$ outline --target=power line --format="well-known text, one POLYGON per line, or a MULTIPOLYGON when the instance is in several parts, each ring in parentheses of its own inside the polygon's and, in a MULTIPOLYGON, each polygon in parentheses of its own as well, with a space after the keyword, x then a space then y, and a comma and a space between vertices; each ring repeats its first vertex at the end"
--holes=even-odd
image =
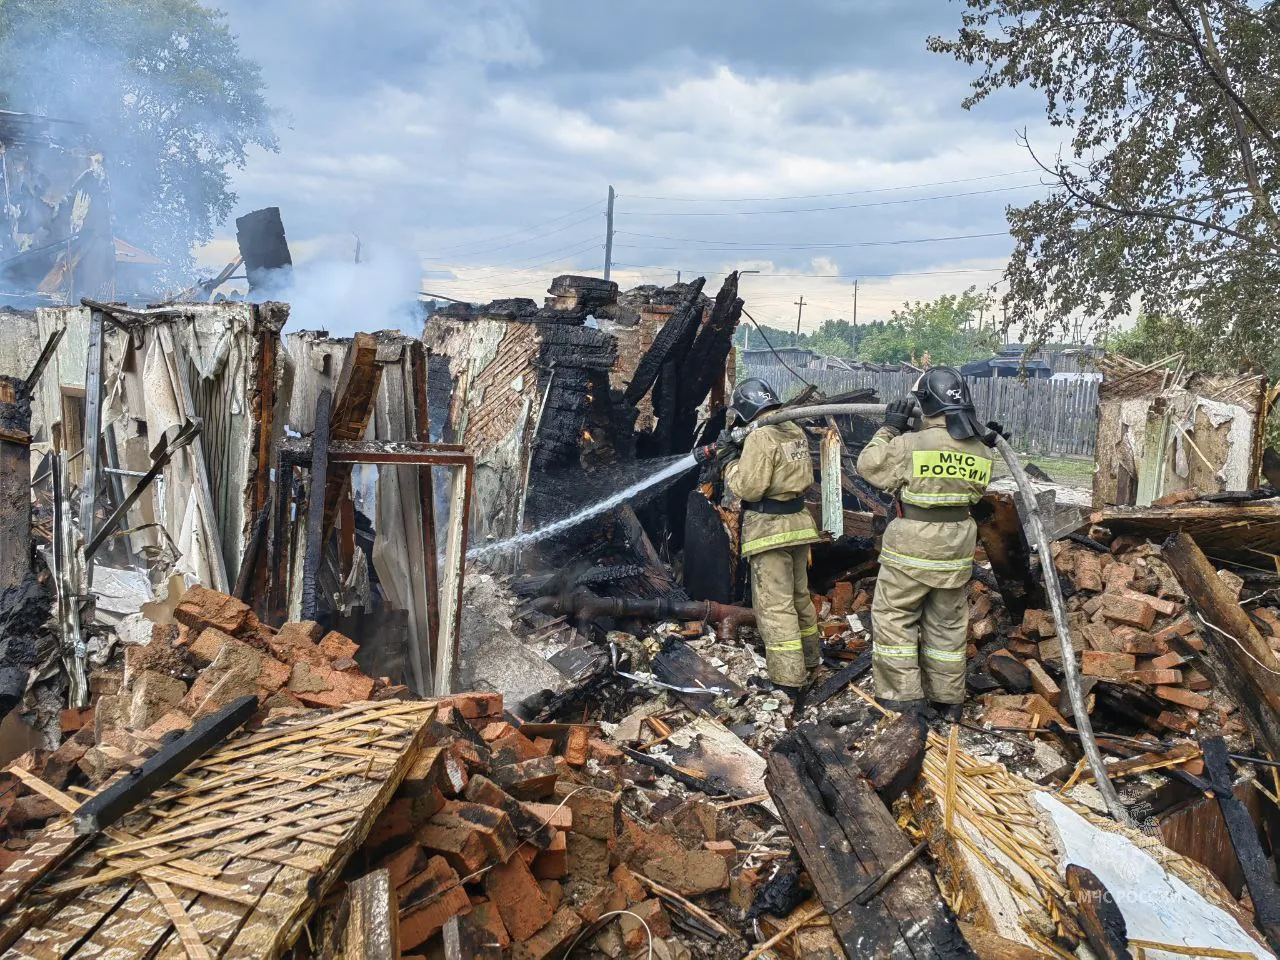
MULTIPOLYGON (((617 231, 617 236, 625 236, 708 245, 708 249, 769 249, 784 250, 839 249, 866 247, 906 245, 925 243, 1005 237, 1010 235, 1006 230, 985 233, 909 239, 839 243, 821 243, 787 244, 780 242, 750 242, 707 240, 692 238, 674 237, 637 233, 629 231, 617 231)), ((686 249, 681 247, 660 247, 636 244, 617 244, 617 246, 635 249, 658 249, 669 250, 686 249)))
MULTIPOLYGON (((1004 272, 1004 267, 996 268, 969 268, 948 270, 877 273, 859 272, 859 278, 891 278, 898 277, 977 273, 1004 272)), ((760 273, 761 278, 843 279, 848 280, 853 278, 840 274, 764 273, 760 273)), ((640 265, 614 263, 617 268, 674 272, 676 267, 664 265, 640 265)), ((687 272, 708 276, 727 276, 731 271, 707 271, 683 267, 687 272)))
POLYGON ((726 203, 783 201, 832 198, 837 197, 863 195, 982 181, 1042 172, 1034 167, 1024 170, 957 179, 934 181, 924 183, 821 194, 762 197, 728 198, 647 196, 643 195, 629 195, 626 199, 665 201, 670 202, 693 202, 726 203))
POLYGON ((549 220, 527 227, 490 237, 439 248, 442 253, 475 244, 482 245, 522 234, 541 230, 547 226, 582 212, 602 205, 603 201, 596 201, 549 220))
POLYGON ((485 255, 539 241, 545 238, 571 229, 594 218, 595 214, 589 214, 588 216, 572 221, 554 230, 543 231, 539 235, 490 248, 456 254, 449 256, 421 257, 423 261, 440 262, 445 262, 463 258, 485 255))
POLYGON ((641 217, 732 217, 806 213, 853 209, 859 209, 963 198, 1042 187, 1042 183, 1036 183, 994 188, 950 194, 852 204, 840 204, 821 207, 801 208, 787 208, 774 210, 722 211, 693 211, 689 212, 669 211, 638 211, 629 215, 641 217))

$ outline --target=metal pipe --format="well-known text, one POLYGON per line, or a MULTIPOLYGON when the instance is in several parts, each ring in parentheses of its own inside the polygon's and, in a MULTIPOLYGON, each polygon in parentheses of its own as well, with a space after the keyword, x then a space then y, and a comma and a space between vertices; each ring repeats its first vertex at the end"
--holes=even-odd
POLYGON ((755 625, 756 616, 752 609, 706 601, 678 601, 660 598, 646 599, 637 598, 601 597, 584 589, 575 592, 538 598, 532 604, 532 608, 552 616, 575 616, 581 619, 592 619, 604 616, 614 617, 675 618, 686 620, 701 620, 718 624, 717 637, 724 641, 736 640, 739 628, 744 625, 755 625))
MULTIPOLYGON (((1082 747, 1094 776, 1094 782, 1109 812, 1118 822, 1131 826, 1133 822, 1108 778, 1085 705, 1079 665, 1072 645, 1064 600, 1049 542, 1040 519, 1037 500, 1015 451, 1002 437, 996 437, 995 444, 1016 484, 1021 515, 1028 540, 1033 543, 1041 562, 1041 572, 1049 598, 1056 630, 1061 642, 1064 675, 1082 747)), ((886 406, 876 404, 817 404, 780 410, 763 415, 751 423, 732 432, 733 438, 740 440, 760 426, 830 415, 853 415, 874 416, 883 414, 886 406)))

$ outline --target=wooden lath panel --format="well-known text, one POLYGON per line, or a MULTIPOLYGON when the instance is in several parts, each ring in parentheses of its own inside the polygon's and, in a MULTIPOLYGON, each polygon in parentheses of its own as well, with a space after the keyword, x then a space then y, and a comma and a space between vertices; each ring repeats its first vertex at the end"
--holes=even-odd
POLYGON ((399 784, 423 744, 436 707, 429 702, 356 703, 334 713, 311 713, 230 740, 197 762, 118 825, 69 860, 59 861, 68 833, 52 834, 45 849, 35 847, 29 868, 0 886, 0 903, 10 906, 0 917, 0 929, 14 931, 0 941, 3 960, 130 960, 139 956, 203 959, 221 956, 275 958, 297 939, 319 896, 331 885, 399 784))

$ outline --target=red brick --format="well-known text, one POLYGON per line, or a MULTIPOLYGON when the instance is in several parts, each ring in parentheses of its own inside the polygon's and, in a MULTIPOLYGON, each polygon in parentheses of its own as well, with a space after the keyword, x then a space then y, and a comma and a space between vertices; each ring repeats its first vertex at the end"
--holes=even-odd
POLYGON ((585 726, 572 726, 567 736, 564 752, 565 759, 571 766, 580 767, 586 764, 590 754, 591 729, 585 726))
POLYGON ((354 658, 359 649, 359 645, 344 635, 336 631, 329 631, 320 640, 318 644, 320 654, 331 661, 347 658, 354 658))
POLYGON ((703 848, 721 856, 731 863, 737 860, 738 850, 736 844, 730 840, 722 840, 710 841, 704 841, 703 848))
POLYGON ((1175 651, 1171 651, 1155 658, 1151 662, 1151 667, 1155 669, 1171 669, 1179 667, 1187 661, 1187 658, 1175 651))
POLYGON ((486 899, 473 904, 471 912, 463 922, 476 933, 476 945, 482 947, 488 946, 504 950, 511 945, 510 937, 495 904, 486 899))
POLYGON ((509 722, 503 721, 489 723, 481 732, 482 737, 486 742, 491 744, 495 741, 499 740, 517 731, 509 722))
POLYGON ((687 897, 697 896, 717 890, 727 889, 729 882, 729 872, 724 858, 708 850, 692 850, 669 856, 650 859, 641 868, 641 872, 650 879, 687 897))
POLYGON ((1213 682, 1201 673, 1195 670, 1186 670, 1184 673, 1183 685, 1188 689, 1193 691, 1200 692, 1213 689, 1213 682))
POLYGON ((1134 682, 1152 686, 1167 685, 1177 685, 1182 683, 1182 672, 1175 669, 1147 669, 1133 671, 1124 675, 1123 679, 1127 682, 1134 682))
POLYGON ((1155 597, 1129 589, 1123 589, 1120 594, 1122 597, 1144 603, 1153 607, 1159 616, 1173 616, 1182 612, 1184 606, 1181 602, 1166 598, 1155 597))
POLYGON ((636 879, 628 867, 624 864, 620 864, 610 873, 610 878, 617 887, 623 892, 630 903, 636 903, 645 899, 647 895, 644 887, 636 879))
POLYGON ((994 636, 997 631, 997 625, 993 617, 987 617, 976 620, 970 620, 969 624, 968 633, 968 638, 978 641, 982 641, 994 636))
POLYGON ((426 866, 429 858, 423 849, 415 843, 409 843, 381 861, 377 866, 388 870, 391 884, 397 891, 397 895, 401 901, 407 900, 411 891, 407 885, 410 879, 421 872, 426 866))
POLYGON ((554 740, 546 737, 538 737, 533 740, 535 755, 543 757, 550 756, 554 753, 556 745, 554 740))
POLYGON ((235 598, 206 588, 198 584, 187 588, 174 612, 174 620, 197 631, 211 626, 233 635, 245 627, 251 612, 247 605, 235 598))
POLYGON ((1149 632, 1130 627, 1119 627, 1114 632, 1121 642, 1123 652, 1137 656, 1152 657, 1162 655, 1168 651, 1168 645, 1149 632))
POLYGON ((564 887, 561 881, 553 880, 541 880, 537 881, 539 889, 542 891, 553 914, 559 910, 564 898, 564 887))
POLYGON ((1038 638, 1045 639, 1056 636, 1056 630, 1051 612, 1033 608, 1025 611, 1022 623, 1023 631, 1032 639, 1038 638))
POLYGON ((1148 598, 1136 599, 1114 594, 1109 594, 1104 597, 1102 612, 1107 619, 1149 631, 1155 622, 1156 609, 1148 602, 1148 598))
POLYGON ((326 667, 316 667, 297 661, 293 666, 288 688, 304 705, 335 709, 353 702, 367 700, 373 689, 373 680, 364 676, 339 672, 326 667))
POLYGON ((1212 706, 1212 701, 1198 693, 1175 686, 1157 686, 1154 691, 1157 696, 1166 701, 1194 710, 1204 710, 1212 706))
POLYGON ((399 795, 414 796, 425 795, 438 788, 444 777, 444 762, 445 748, 435 746, 421 749, 403 779, 397 792, 399 795))
POLYGON ((544 928, 528 939, 515 945, 512 951, 512 960, 544 960, 557 954, 572 943, 580 933, 584 925, 582 920, 573 909, 567 907, 560 910, 544 928))
POLYGON ((526 941, 552 920, 553 910, 529 868, 519 856, 488 871, 484 877, 484 888, 490 899, 496 906, 508 931, 516 942, 526 941))
POLYGON ((505 737, 495 741, 490 744, 492 752, 492 765, 497 766, 506 766, 537 758, 543 754, 535 748, 534 743, 519 732, 515 732, 505 737))
POLYGON ((167 734, 174 731, 188 729, 192 722, 191 718, 181 712, 174 710, 166 713, 148 727, 139 732, 139 736, 157 743, 167 734))
POLYGON ((459 801, 449 801, 443 812, 432 819, 433 823, 443 816, 455 817, 472 825, 479 832, 487 850, 495 861, 504 862, 514 854, 519 843, 514 829, 507 815, 499 809, 482 804, 459 801))
POLYGON ((1051 703, 1056 704, 1060 693, 1060 688, 1056 681, 1048 674, 1040 663, 1034 660, 1028 660, 1024 663, 1030 675, 1033 690, 1051 703))
POLYGON ((843 618, 850 612, 853 599, 853 584, 848 581, 837 581, 834 586, 831 594, 832 616, 843 618))
POLYGON ((546 850, 538 852, 531 866, 533 875, 539 879, 563 879, 567 872, 567 845, 565 832, 556 831, 554 840, 546 850))
POLYGON ((1171 711, 1162 711, 1157 718, 1157 722, 1164 727, 1189 735, 1193 732, 1195 724, 1187 718, 1171 711))
POLYGON ((1170 645, 1174 637, 1191 637, 1196 633, 1195 626, 1189 617, 1183 616, 1156 633, 1156 639, 1170 645))
POLYGON ((323 633, 323 628, 316 621, 297 621, 284 624, 277 633, 267 638, 266 643, 271 653, 276 659, 289 664, 306 663, 318 666, 328 665, 325 658, 321 655, 316 641, 323 633))
POLYGON ((544 803, 526 802, 521 805, 529 812, 538 817, 540 821, 560 830, 571 830, 573 825, 573 809, 567 805, 552 803, 544 803))
POLYGON ((1121 653, 1114 653, 1090 650, 1082 654, 1081 672, 1085 675, 1118 680, 1126 673, 1134 670, 1136 666, 1136 658, 1132 655, 1121 653))
POLYGON ((558 769, 553 758, 547 757, 540 757, 496 769, 492 773, 492 779, 513 796, 522 800, 538 800, 549 795, 554 788, 558 775, 558 769))
POLYGON ((451 755, 461 762, 471 775, 490 773, 491 768, 490 755, 488 748, 484 748, 460 737, 449 742, 447 748, 451 755))
POLYGON ((573 884, 571 891, 572 895, 570 901, 573 908, 586 924, 592 924, 598 921, 602 915, 608 911, 611 901, 624 898, 619 895, 614 885, 607 881, 593 885, 573 884))
POLYGON ((595 788, 584 788, 566 781, 556 784, 556 795, 573 813, 571 830, 575 833, 608 843, 615 842, 622 826, 620 795, 595 788))
POLYGON ((450 703, 460 716, 469 720, 487 717, 501 718, 503 708, 503 699, 501 693, 481 692, 468 692, 448 698, 450 703))
POLYGON ((65 735, 75 733, 85 726, 94 723, 94 708, 89 706, 84 708, 68 708, 61 711, 59 717, 61 733, 65 735))
POLYGON ((589 743, 589 758, 593 759, 602 764, 609 764, 621 760, 625 756, 622 751, 615 746, 597 738, 592 738, 589 743))
POLYGON ((256 681, 261 695, 263 691, 268 694, 275 693, 282 689, 289 681, 291 677, 291 667, 268 656, 262 656, 260 670, 256 681))
POLYGON ((416 840, 430 852, 444 856, 449 865, 463 875, 470 875, 493 862, 493 858, 480 832, 475 825, 439 812, 428 823, 417 829, 414 835, 416 840))
POLYGON ((671 935, 670 921, 658 900, 650 899, 634 905, 631 910, 634 916, 624 914, 620 919, 620 926, 623 936, 624 949, 630 952, 638 951, 647 945, 651 933, 654 938, 663 938, 671 935))
POLYGON ((1101 565, 1099 557, 1090 551, 1074 551, 1074 561, 1071 577, 1073 584, 1080 590, 1095 592, 1101 591, 1104 586, 1101 565))
POLYGON ((470 900, 457 874, 442 857, 433 857, 429 861, 426 869, 415 878, 416 885, 415 902, 401 906, 399 921, 400 948, 403 952, 427 943, 452 917, 469 913, 471 908, 470 900))
POLYGON ((217 656, 223 646, 228 644, 249 647, 222 630, 215 627, 210 627, 203 630, 189 647, 189 652, 193 660, 201 667, 208 666, 217 656))
MULTIPOLYGON (((1056 660, 1061 660, 1061 647, 1058 637, 1041 641, 1038 646, 1038 657, 1041 661, 1056 660)), ((1076 635, 1072 635, 1072 649, 1079 653, 1083 652, 1086 646, 1083 637, 1076 635)), ((1010 644, 1010 649, 1013 649, 1013 644, 1010 644)))

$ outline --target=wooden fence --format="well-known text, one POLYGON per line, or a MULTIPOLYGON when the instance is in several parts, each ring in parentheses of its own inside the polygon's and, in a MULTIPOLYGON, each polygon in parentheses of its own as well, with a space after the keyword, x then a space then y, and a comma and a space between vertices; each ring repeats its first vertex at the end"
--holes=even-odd
MULTIPOLYGON (((1094 456, 1098 407, 1098 382, 1085 380, 1027 380, 1009 378, 969 379, 969 385, 981 421, 997 420, 1010 430, 1014 447, 1023 453, 1039 456, 1094 456)), ((803 380, 779 365, 743 365, 743 375, 764 377, 785 399, 797 395, 805 386, 805 381, 814 384, 828 397, 861 388, 875 388, 881 403, 904 397, 917 377, 916 373, 800 369, 803 380)))

